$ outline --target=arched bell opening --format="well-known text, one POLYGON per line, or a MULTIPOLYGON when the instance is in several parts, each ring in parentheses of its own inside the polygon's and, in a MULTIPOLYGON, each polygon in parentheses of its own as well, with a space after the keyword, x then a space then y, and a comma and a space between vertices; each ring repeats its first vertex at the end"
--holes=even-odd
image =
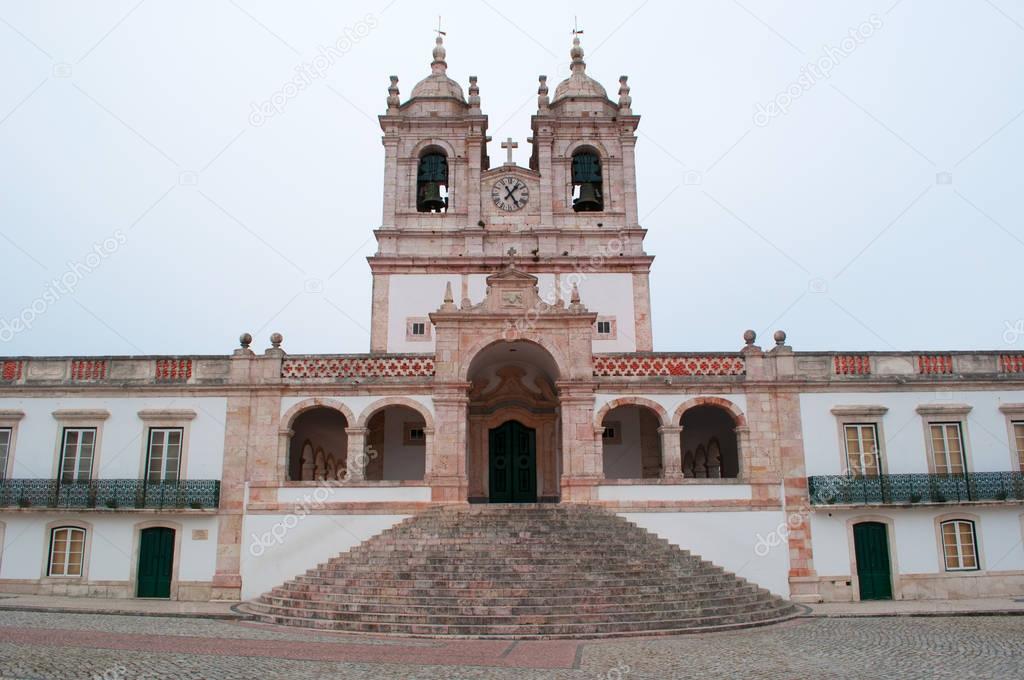
POLYGON ((419 158, 417 173, 416 208, 418 212, 433 213, 444 213, 448 211, 449 180, 448 156, 441 150, 435 147, 431 147, 424 151, 419 158))
POLYGON ((571 169, 572 177, 572 202, 573 210, 577 212, 599 212, 604 210, 602 165, 600 156, 596 150, 590 147, 582 147, 573 152, 571 169))
POLYGON ((661 438, 659 431, 661 421, 657 412, 645 406, 631 404, 618 406, 610 410, 602 419, 602 448, 604 476, 608 479, 649 479, 661 477, 663 464, 661 438))

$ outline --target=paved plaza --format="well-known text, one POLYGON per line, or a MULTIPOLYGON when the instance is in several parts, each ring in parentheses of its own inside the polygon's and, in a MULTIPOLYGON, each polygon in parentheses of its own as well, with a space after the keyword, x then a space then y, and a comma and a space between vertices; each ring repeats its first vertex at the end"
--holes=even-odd
POLYGON ((610 640, 546 641, 388 639, 326 634, 207 619, 13 611, 0 612, 0 679, 125 680, 253 678, 299 680, 337 678, 362 678, 378 680, 505 679, 626 680, 680 678, 816 678, 970 678, 974 680, 1024 678, 1024 616, 841 618, 801 619, 773 627, 679 637, 610 640))

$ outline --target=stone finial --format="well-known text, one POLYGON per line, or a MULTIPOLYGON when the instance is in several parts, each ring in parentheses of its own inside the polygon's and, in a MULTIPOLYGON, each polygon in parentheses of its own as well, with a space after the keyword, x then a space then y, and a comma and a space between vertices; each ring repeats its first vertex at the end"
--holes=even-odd
POLYGON ((451 281, 446 282, 446 286, 442 305, 440 309, 443 311, 450 311, 455 310, 454 299, 452 288, 451 281))
POLYGON ((275 332, 270 335, 270 341, 273 349, 280 349, 283 341, 283 337, 281 333, 275 332))
POLYGON ((571 291, 570 304, 580 304, 580 294, 578 288, 578 284, 574 282, 571 291))
POLYGON ((251 334, 247 332, 243 332, 239 337, 239 341, 241 349, 249 349, 253 339, 251 334))
POLYGON ((389 110, 397 110, 400 106, 400 101, 398 83, 398 75, 390 75, 390 85, 388 89, 387 105, 389 110))
POLYGON ((757 336, 756 332, 752 329, 748 329, 743 333, 743 337, 744 341, 747 346, 751 346, 755 343, 757 336))
POLYGON ((776 330, 773 336, 777 346, 784 346, 786 342, 787 336, 786 332, 782 330, 776 330))
POLYGON ((468 90, 469 94, 468 103, 470 108, 479 111, 481 103, 479 93, 478 79, 475 75, 469 77, 469 86, 468 90))
POLYGON ((570 51, 571 61, 570 70, 575 73, 580 73, 584 72, 586 68, 586 64, 583 59, 584 55, 584 51, 581 44, 578 32, 574 37, 572 47, 570 51))
POLYGON ((538 100, 538 108, 541 110, 545 110, 549 108, 550 103, 550 99, 548 95, 549 91, 547 84, 547 75, 539 75, 538 100))
POLYGON ((620 84, 618 105, 621 112, 625 114, 631 114, 631 107, 632 99, 630 95, 630 88, 628 85, 628 76, 622 75, 619 79, 620 84))
POLYGON ((435 40, 435 46, 432 52, 433 60, 431 64, 432 73, 446 74, 447 64, 445 60, 446 56, 446 50, 443 43, 443 38, 440 33, 435 40))

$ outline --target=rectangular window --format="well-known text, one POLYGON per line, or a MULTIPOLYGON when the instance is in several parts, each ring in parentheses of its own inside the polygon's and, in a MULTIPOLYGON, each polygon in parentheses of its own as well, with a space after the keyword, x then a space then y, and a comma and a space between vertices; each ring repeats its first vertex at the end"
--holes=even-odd
POLYGON ((1020 421, 1016 421, 1012 423, 1018 462, 1020 470, 1024 472, 1024 422, 1020 421))
POLYGON ((425 445, 425 426, 420 422, 405 422, 403 425, 403 445, 425 445))
POLYGON ((848 475, 859 477, 872 476, 878 476, 881 471, 877 427, 874 423, 862 424, 853 423, 844 425, 846 444, 848 475))
POLYGON ((597 321, 597 333, 603 335, 607 335, 611 333, 611 321, 597 321))
POLYGON ((974 523, 966 520, 955 520, 941 523, 941 529, 945 567, 947 571, 974 570, 979 569, 974 523))
POLYGON ((935 473, 940 474, 963 474, 965 470, 965 461, 961 427, 960 423, 931 423, 929 427, 931 438, 931 444, 935 473))
POLYGON ((147 481, 154 483, 161 482, 172 482, 178 480, 182 448, 183 432, 182 428, 150 428, 147 471, 147 481))
POLYGON ((425 323, 419 322, 412 322, 412 334, 415 335, 421 336, 425 334, 425 323))
POLYGON ((64 433, 60 478, 62 482, 82 481, 91 479, 93 462, 95 453, 96 428, 65 428, 64 433))
POLYGON ((0 428, 0 479, 5 478, 10 451, 10 445, 12 438, 12 428, 0 428))
POLYGON ((85 531, 79 528, 69 527, 63 527, 52 530, 51 545, 48 576, 78 577, 82 576, 82 569, 84 553, 85 531))

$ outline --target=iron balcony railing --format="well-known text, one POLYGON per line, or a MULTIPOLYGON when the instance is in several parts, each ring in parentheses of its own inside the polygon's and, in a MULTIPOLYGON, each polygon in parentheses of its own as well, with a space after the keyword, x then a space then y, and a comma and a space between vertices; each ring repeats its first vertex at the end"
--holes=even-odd
POLYGON ((220 480, 186 480, 155 482, 139 479, 103 479, 76 481, 66 481, 50 479, 1 479, 0 484, 0 507, 17 507, 127 509, 189 509, 204 510, 215 509, 219 506, 220 480))
POLYGON ((837 475, 812 476, 808 478, 808 491, 812 505, 948 503, 983 501, 1024 501, 1024 471, 1003 472, 982 472, 959 474, 891 474, 865 477, 837 475))

